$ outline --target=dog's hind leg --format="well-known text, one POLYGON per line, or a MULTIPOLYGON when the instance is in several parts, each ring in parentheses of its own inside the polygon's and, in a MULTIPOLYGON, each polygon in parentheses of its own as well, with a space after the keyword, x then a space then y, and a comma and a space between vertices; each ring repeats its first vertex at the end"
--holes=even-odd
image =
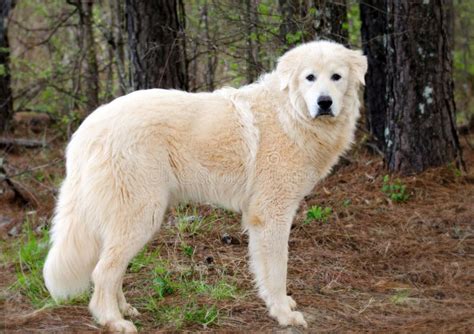
POLYGON ((94 285, 94 292, 89 307, 99 324, 107 326, 109 330, 119 332, 136 332, 136 329, 132 322, 125 320, 121 312, 127 313, 125 307, 134 314, 136 310, 126 303, 121 287, 123 276, 126 270, 128 263, 151 238, 160 226, 166 208, 163 206, 154 206, 150 205, 137 211, 134 217, 132 212, 127 212, 125 217, 120 217, 121 221, 114 225, 106 226, 107 230, 104 236, 103 246, 99 261, 92 274, 92 278, 94 285))

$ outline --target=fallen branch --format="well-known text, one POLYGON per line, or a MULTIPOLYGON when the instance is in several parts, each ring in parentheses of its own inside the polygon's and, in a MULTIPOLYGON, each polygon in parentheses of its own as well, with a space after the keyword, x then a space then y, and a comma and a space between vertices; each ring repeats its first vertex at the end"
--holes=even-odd
POLYGON ((385 156, 383 151, 378 147, 376 143, 372 142, 365 142, 364 145, 369 148, 375 153, 379 155, 380 157, 384 158, 385 156))
POLYGON ((11 179, 8 175, 4 167, 4 160, 0 158, 0 182, 4 181, 13 191, 15 195, 15 197, 19 199, 23 204, 28 204, 35 208, 39 207, 39 202, 35 195, 19 182, 11 179))
POLYGON ((46 147, 47 143, 43 141, 17 138, 19 139, 13 138, 0 138, 0 147, 4 147, 9 148, 17 146, 28 148, 46 147))
POLYGON ((64 160, 64 158, 58 158, 48 163, 40 165, 33 167, 17 172, 14 174, 9 175, 10 178, 19 176, 24 174, 34 172, 32 171, 38 170, 55 165, 56 165, 63 162, 64 160))

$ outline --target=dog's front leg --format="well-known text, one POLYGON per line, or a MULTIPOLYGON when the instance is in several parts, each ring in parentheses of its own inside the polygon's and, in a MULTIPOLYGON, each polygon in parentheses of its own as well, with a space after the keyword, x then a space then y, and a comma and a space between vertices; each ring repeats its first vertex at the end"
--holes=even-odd
POLYGON ((254 273, 259 294, 266 303, 270 313, 282 326, 293 325, 308 326, 301 312, 291 310, 297 306, 293 299, 287 295, 286 290, 287 267, 288 255, 288 242, 291 225, 291 219, 267 219, 264 221, 259 216, 248 216, 249 245, 249 249, 251 264, 251 268, 254 273))

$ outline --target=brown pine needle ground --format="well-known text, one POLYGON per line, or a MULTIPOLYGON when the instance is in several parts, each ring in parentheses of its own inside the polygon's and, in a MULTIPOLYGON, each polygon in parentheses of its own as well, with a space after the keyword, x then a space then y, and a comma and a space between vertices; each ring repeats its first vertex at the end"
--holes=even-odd
MULTIPOLYGON (((430 170, 417 176, 401 177, 392 176, 384 182, 385 172, 380 158, 358 148, 350 154, 351 163, 340 168, 316 189, 301 206, 291 234, 288 288, 308 320, 310 332, 372 331, 379 332, 472 332, 474 324, 474 152, 466 146, 465 159, 471 171, 463 176, 455 167, 444 167, 430 170), (323 219, 307 220, 307 210, 314 206, 331 209, 323 219), (402 203, 390 198, 396 187, 382 192, 384 185, 405 185, 402 203)), ((128 300, 142 312, 135 322, 143 332, 164 331, 268 332, 282 329, 267 314, 263 304, 256 296, 246 262, 247 238, 240 230, 239 215, 206 206, 196 208, 182 207, 171 211, 159 234, 138 260, 131 265, 124 281, 124 289, 128 300), (159 284, 170 284, 163 299, 155 296, 159 284), (198 217, 203 223, 195 227, 189 217, 198 217)), ((48 222, 54 204, 53 195, 62 171, 58 165, 25 174, 17 179, 33 190, 41 205, 34 214, 12 202, 5 190, 0 205, 1 216, 11 218, 10 223, 1 225, 2 266, 0 276, 0 330, 7 332, 69 332, 100 331, 87 310, 87 299, 81 299, 69 305, 48 307, 37 313, 28 294, 12 285, 17 280, 18 250, 22 236, 9 236, 8 232, 28 218, 33 229, 48 222)), ((8 165, 12 173, 50 161, 63 154, 56 149, 63 144, 58 142, 55 149, 38 149, 7 154, 8 165)))

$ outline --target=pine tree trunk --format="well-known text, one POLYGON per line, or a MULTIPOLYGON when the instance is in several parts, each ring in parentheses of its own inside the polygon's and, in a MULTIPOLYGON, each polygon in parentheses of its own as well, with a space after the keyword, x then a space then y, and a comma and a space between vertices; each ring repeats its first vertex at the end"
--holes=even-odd
POLYGON ((107 61, 108 61, 106 73, 106 80, 104 92, 104 101, 111 101, 114 95, 114 86, 115 76, 114 69, 114 65, 116 62, 115 56, 116 42, 114 31, 116 25, 114 21, 114 14, 109 1, 109 5, 108 9, 103 3, 100 3, 104 6, 100 9, 106 14, 108 29, 105 34, 107 41, 106 50, 107 48, 107 61))
POLYGON ((452 2, 448 0, 431 0, 429 3, 403 0, 405 1, 388 1, 387 6, 388 23, 387 46, 387 126, 385 134, 385 156, 388 169, 406 174, 420 172, 430 167, 444 164, 461 157, 461 152, 455 122, 455 107, 453 95, 452 64, 451 52, 452 44, 452 24, 451 20, 452 2))
POLYGON ((11 86, 10 65, 10 54, 8 38, 8 17, 13 5, 11 0, 0 0, 0 133, 8 130, 13 111, 13 104, 11 86))
POLYGON ((134 89, 165 88, 188 89, 187 77, 187 66, 184 45, 184 39, 183 8, 182 3, 176 0, 150 0, 146 1, 134 0, 126 0, 127 26, 129 37, 132 85, 134 89))
POLYGON ((302 40, 303 36, 299 37, 298 34, 301 34, 301 30, 298 26, 298 22, 301 22, 301 18, 299 14, 300 9, 300 5, 299 0, 279 0, 279 11, 282 18, 281 23, 279 29, 279 35, 282 45, 285 45, 288 49, 295 46, 299 42, 302 40))
POLYGON ((109 0, 109 6, 111 22, 110 33, 111 31, 111 40, 114 57, 114 62, 119 82, 119 91, 122 96, 129 91, 129 82, 125 64, 125 45, 123 35, 126 34, 125 21, 124 4, 115 0, 109 0))
POLYGON ((81 6, 80 14, 81 16, 81 25, 84 41, 84 45, 86 56, 85 77, 85 85, 88 113, 92 112, 99 104, 99 76, 95 42, 93 28, 93 1, 79 1, 78 6, 81 6))
POLYGON ((258 23, 258 15, 257 10, 255 4, 255 0, 245 0, 245 19, 247 30, 247 82, 250 83, 254 82, 257 78, 260 69, 259 60, 258 29, 257 31, 258 23))
POLYGON ((209 18, 209 9, 208 2, 209 1, 205 0, 202 13, 202 17, 204 22, 204 30, 207 49, 207 70, 205 75, 207 90, 212 92, 215 88, 215 84, 214 79, 217 62, 217 58, 214 46, 213 47, 212 40, 210 35, 209 18))
POLYGON ((368 0, 360 3, 361 27, 361 35, 364 54, 367 55, 369 67, 366 76, 366 86, 364 92, 364 97, 366 116, 366 123, 368 130, 372 135, 379 149, 383 150, 384 142, 384 135, 386 119, 387 102, 386 95, 386 68, 387 64, 386 53, 384 42, 386 40, 387 28, 386 0, 368 0))
POLYGON ((343 44, 348 44, 348 31, 347 8, 346 0, 340 0, 336 1, 332 0, 315 0, 315 8, 317 9, 314 24, 314 39, 328 39, 343 44))

